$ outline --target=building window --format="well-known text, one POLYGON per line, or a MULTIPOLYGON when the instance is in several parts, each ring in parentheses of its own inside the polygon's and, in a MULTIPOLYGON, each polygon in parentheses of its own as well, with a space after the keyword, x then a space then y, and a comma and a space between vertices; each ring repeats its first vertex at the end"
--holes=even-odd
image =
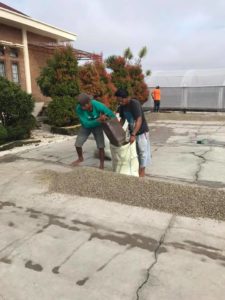
POLYGON ((5 55, 5 50, 3 46, 0 46, 0 57, 5 55))
POLYGON ((5 77, 5 63, 2 61, 0 61, 0 76, 5 77))
POLYGON ((12 81, 15 83, 19 83, 19 68, 17 63, 12 63, 12 81))
POLYGON ((19 52, 18 54, 18 49, 14 48, 10 48, 10 54, 9 52, 10 57, 14 58, 18 58, 19 52))

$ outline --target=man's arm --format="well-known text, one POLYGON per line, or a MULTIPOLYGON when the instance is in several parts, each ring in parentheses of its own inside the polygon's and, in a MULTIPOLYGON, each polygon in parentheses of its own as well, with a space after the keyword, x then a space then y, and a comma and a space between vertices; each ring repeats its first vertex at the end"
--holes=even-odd
POLYGON ((130 143, 133 143, 136 137, 136 135, 140 129, 142 124, 142 111, 141 104, 138 102, 133 102, 132 105, 132 112, 131 112, 133 116, 135 121, 135 125, 133 130, 131 134, 130 143))
POLYGON ((132 133, 131 132, 130 140, 131 145, 135 140, 137 132, 140 130, 142 123, 142 118, 141 116, 137 118, 135 122, 135 126, 132 133))
POLYGON ((124 125, 125 121, 124 119, 120 118, 120 121, 119 121, 122 126, 124 125))
POLYGON ((134 128, 132 133, 130 134, 135 136, 136 136, 136 135, 140 129, 142 124, 142 117, 141 116, 136 119, 134 128))
POLYGON ((116 115, 106 106, 100 102, 96 101, 95 100, 95 104, 98 111, 110 118, 116 118, 116 115))
POLYGON ((154 89, 151 93, 152 99, 155 100, 155 96, 154 89))

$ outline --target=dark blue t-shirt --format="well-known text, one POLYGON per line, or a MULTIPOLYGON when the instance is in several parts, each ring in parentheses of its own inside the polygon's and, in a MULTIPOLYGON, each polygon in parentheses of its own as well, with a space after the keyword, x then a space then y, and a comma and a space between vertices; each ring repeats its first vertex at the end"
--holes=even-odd
POLYGON ((137 135, 142 134, 149 131, 149 130, 143 111, 140 102, 134 99, 131 99, 129 103, 126 105, 120 105, 119 109, 118 110, 119 113, 121 118, 124 120, 126 119, 128 121, 129 125, 130 132, 132 132, 134 128, 135 124, 135 121, 140 117, 142 117, 142 123, 140 129, 137 134, 137 135))

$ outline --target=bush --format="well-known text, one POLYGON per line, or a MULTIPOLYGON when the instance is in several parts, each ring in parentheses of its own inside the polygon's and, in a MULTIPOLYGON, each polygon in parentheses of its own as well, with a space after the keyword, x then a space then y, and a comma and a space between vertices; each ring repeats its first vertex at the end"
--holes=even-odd
POLYGON ((77 118, 75 112, 75 108, 77 103, 75 98, 69 97, 70 96, 66 96, 64 97, 55 97, 52 101, 48 106, 47 113, 48 111, 48 116, 50 124, 61 127, 64 126, 69 126, 77 123, 77 118))
POLYGON ((116 109, 114 93, 117 90, 112 82, 111 75, 107 73, 105 64, 101 62, 95 61, 94 62, 90 62, 83 65, 79 67, 79 71, 80 87, 82 91, 87 93, 93 96, 95 99, 100 101, 104 103, 104 104, 112 109, 116 109))
POLYGON ((0 144, 1 142, 1 141, 6 139, 8 134, 6 128, 2 125, 0 123, 0 144))
POLYGON ((6 141, 17 140, 25 138, 28 138, 29 136, 25 128, 24 128, 20 126, 14 126, 16 127, 11 126, 9 127, 8 128, 8 135, 6 141))
POLYGON ((37 80, 37 82, 44 96, 48 96, 53 98, 58 97, 68 96, 73 97, 79 94, 78 64, 77 60, 74 54, 71 46, 67 46, 67 47, 57 50, 51 59, 47 62, 47 66, 43 68, 37 80))
POLYGON ((36 119, 31 115, 30 117, 25 119, 26 120, 19 120, 18 123, 14 124, 14 126, 8 126, 7 129, 8 134, 7 139, 8 140, 14 140, 28 138, 30 137, 31 129, 34 129, 36 125, 36 119))
MULTIPOLYGON (((118 88, 122 88, 127 90, 130 96, 137 99, 141 102, 145 102, 148 98, 149 93, 147 84, 145 82, 145 76, 141 64, 141 59, 145 56, 147 52, 147 48, 143 47, 139 53, 139 58, 132 62, 133 56, 129 48, 125 49, 124 56, 110 56, 106 61, 107 68, 111 69, 111 76, 113 84, 118 88)), ((151 71, 148 71, 148 75, 149 73, 151 71)))
MULTIPOLYGON (((0 114, 1 126, 6 130, 7 134, 4 138, 4 140, 8 140, 27 137, 29 137, 31 129, 33 129, 35 125, 35 119, 31 114, 33 110, 34 106, 34 101, 32 95, 28 94, 20 88, 17 84, 13 83, 2 77, 0 77, 0 114)), ((3 132, 3 128, 1 131, 3 132)))
POLYGON ((75 108, 76 102, 75 98, 79 93, 80 90, 78 74, 78 65, 77 60, 74 54, 71 46, 67 46, 67 47, 57 50, 53 56, 48 62, 46 67, 43 68, 37 82, 43 94, 52 98, 52 102, 48 106, 48 113, 49 123, 56 126, 65 126, 75 124, 76 120, 75 113, 75 108))

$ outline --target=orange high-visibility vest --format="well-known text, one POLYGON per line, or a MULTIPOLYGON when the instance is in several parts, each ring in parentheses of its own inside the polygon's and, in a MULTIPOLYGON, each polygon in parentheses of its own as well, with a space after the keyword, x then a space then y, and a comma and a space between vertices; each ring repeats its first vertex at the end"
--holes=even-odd
POLYGON ((160 89, 154 89, 152 93, 151 94, 153 98, 153 100, 157 100, 160 101, 161 97, 160 89))

